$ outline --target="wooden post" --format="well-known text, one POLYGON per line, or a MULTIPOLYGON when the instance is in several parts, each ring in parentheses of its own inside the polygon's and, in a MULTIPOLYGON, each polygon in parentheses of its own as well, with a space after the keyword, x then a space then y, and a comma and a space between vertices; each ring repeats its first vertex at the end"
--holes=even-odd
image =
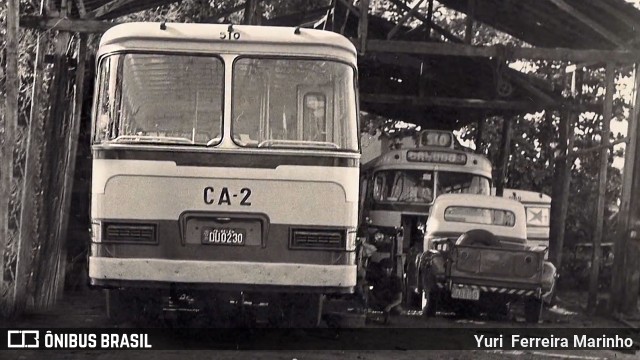
POLYGON ((483 115, 485 114, 481 114, 476 121, 477 130, 475 136, 475 144, 476 150, 475 152, 479 154, 484 154, 484 146, 482 138, 483 138, 484 129, 484 125, 486 120, 486 116, 483 115))
POLYGON ((640 148, 637 143, 640 136, 640 128, 638 124, 640 112, 640 63, 637 63, 635 69, 635 84, 634 88, 635 94, 632 112, 629 118, 628 132, 629 142, 625 149, 625 163, 623 173, 623 187, 617 236, 614 251, 614 263, 611 294, 612 308, 614 312, 623 314, 637 312, 637 308, 640 273, 640 224, 640 203, 637 195, 640 190, 640 148))
MULTIPOLYGON (((587 310, 590 314, 594 314, 597 306, 597 302, 599 278, 599 266, 601 262, 602 253, 601 246, 603 232, 604 212, 606 204, 606 192, 608 161, 608 147, 603 147, 600 151, 600 165, 598 183, 598 194, 596 212, 596 225, 593 242, 593 249, 591 261, 591 265, 587 310)), ((614 89, 615 71, 612 63, 607 63, 606 68, 606 90, 603 108, 601 139, 601 144, 605 145, 609 143, 610 124, 612 113, 612 106, 614 89)))
POLYGON ((508 162, 510 154, 510 145, 512 129, 512 122, 515 121, 515 117, 508 117, 504 116, 503 119, 503 124, 502 128, 500 149, 498 173, 496 180, 496 196, 502 196, 505 184, 505 182, 508 166, 508 162))
POLYGON ((433 20, 433 0, 429 0, 428 2, 428 6, 427 17, 428 21, 426 22, 425 23, 427 27, 427 32, 429 40, 431 38, 431 34, 432 28, 431 24, 433 20))
POLYGON ((47 309, 54 305, 58 295, 64 284, 64 279, 59 277, 59 269, 67 257, 62 254, 63 248, 56 233, 61 218, 60 209, 61 200, 60 195, 62 189, 58 187, 61 172, 57 169, 61 163, 59 153, 65 145, 60 140, 60 134, 63 130, 67 120, 65 112, 66 108, 68 69, 68 62, 65 55, 71 34, 65 32, 59 32, 55 39, 55 45, 53 75, 49 89, 49 97, 51 105, 45 119, 44 134, 44 145, 42 161, 43 200, 41 213, 39 234, 42 238, 41 246, 34 260, 34 271, 36 279, 36 285, 34 293, 35 309, 47 309))
MULTIPOLYGON (((76 161, 77 148, 80 129, 82 111, 82 107, 84 96, 84 81, 87 47, 87 34, 81 34, 78 42, 77 61, 77 65, 75 73, 75 88, 73 100, 73 112, 70 119, 68 138, 68 144, 66 148, 66 157, 63 168, 64 178, 62 183, 61 215, 58 225, 57 236, 57 240, 60 244, 61 252, 61 256, 66 259, 66 245, 68 230, 69 216, 72 195, 76 161)), ((67 262, 61 261, 60 271, 59 276, 64 279, 66 266, 61 266, 67 262)), ((63 285, 57 289, 59 297, 62 295, 63 285)))
POLYGON ((360 15, 358 27, 359 47, 359 53, 363 55, 366 51, 366 46, 368 31, 368 20, 369 4, 369 0, 360 0, 360 15))
POLYGON ((564 181, 565 168, 568 162, 567 151, 569 119, 572 116, 570 111, 565 111, 560 114, 560 118, 558 128, 558 145, 554 154, 554 168, 552 188, 552 199, 550 213, 550 233, 549 256, 550 261, 559 269, 559 265, 561 258, 563 242, 561 239, 564 233, 563 229, 564 223, 560 221, 560 217, 562 205, 562 192, 564 181))
POLYGON ((258 0, 246 0, 245 4, 244 13, 244 18, 243 23, 247 25, 255 25, 256 23, 257 11, 258 0))
POLYGON ((475 14, 475 0, 467 0, 467 10, 465 31, 464 44, 471 44, 473 37, 473 30, 475 14))
MULTIPOLYGON (((554 173, 550 219, 550 234, 549 257, 550 261, 555 265, 557 269, 561 268, 565 231, 565 227, 568 205, 571 176, 571 169, 574 161, 574 157, 569 155, 573 147, 574 139, 574 131, 573 126, 576 124, 580 114, 573 110, 566 110, 560 116, 558 147, 555 154, 554 167, 554 173)), ((582 70, 577 70, 575 74, 575 84, 574 98, 580 99, 582 91, 582 70)))
MULTIPOLYGON (((17 284, 15 289, 17 304, 16 312, 19 314, 27 308, 30 301, 30 297, 33 284, 30 280, 33 264, 31 251, 37 236, 35 225, 36 183, 40 177, 38 168, 39 150, 42 145, 41 124, 41 105, 44 82, 44 55, 46 48, 47 38, 45 34, 40 34, 37 39, 32 92, 29 124, 26 133, 26 144, 25 167, 22 185, 20 223, 18 238, 20 242, 17 260, 17 271, 18 277, 29 280, 22 284, 17 284)), ((42 0, 40 13, 44 14, 46 0, 42 0)))
POLYGON ((18 40, 19 18, 19 0, 7 0, 6 59, 6 106, 4 118, 4 130, 2 146, 0 150, 0 316, 13 316, 15 312, 16 301, 14 290, 15 283, 23 280, 15 277, 15 264, 12 260, 16 252, 18 239, 11 239, 11 232, 9 227, 10 203, 13 174, 13 154, 15 145, 18 120, 18 98, 20 83, 18 68, 18 40), (9 263, 5 263, 5 251, 8 255, 9 263))

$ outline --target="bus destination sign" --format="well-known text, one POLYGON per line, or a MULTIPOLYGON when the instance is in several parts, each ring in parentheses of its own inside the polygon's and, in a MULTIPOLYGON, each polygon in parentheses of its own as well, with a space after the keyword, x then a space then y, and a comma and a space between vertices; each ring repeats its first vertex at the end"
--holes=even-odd
POLYGON ((440 147, 453 148, 453 133, 445 131, 433 130, 423 130, 419 135, 419 146, 433 146, 440 147))
POLYGON ((439 151, 421 150, 408 150, 406 155, 407 161, 412 162, 430 162, 437 163, 454 164, 465 165, 467 160, 467 155, 450 152, 439 151))

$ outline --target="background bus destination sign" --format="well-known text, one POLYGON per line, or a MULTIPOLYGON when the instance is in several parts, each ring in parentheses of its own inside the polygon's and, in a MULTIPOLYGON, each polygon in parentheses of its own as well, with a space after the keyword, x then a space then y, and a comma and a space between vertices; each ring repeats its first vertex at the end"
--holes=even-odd
POLYGON ((421 150, 408 150, 406 155, 407 161, 414 162, 431 162, 438 163, 455 164, 459 164, 463 165, 466 164, 467 158, 466 154, 460 154, 448 152, 441 151, 421 150))
POLYGON ((418 138, 419 140, 419 146, 431 146, 438 147, 453 148, 453 133, 445 131, 429 130, 425 130, 420 133, 418 138))

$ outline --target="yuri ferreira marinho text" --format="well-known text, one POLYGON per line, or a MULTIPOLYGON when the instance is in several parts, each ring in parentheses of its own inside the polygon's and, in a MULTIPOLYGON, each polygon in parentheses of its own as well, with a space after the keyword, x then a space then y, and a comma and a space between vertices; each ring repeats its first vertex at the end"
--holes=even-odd
POLYGON ((610 336, 604 335, 596 337, 584 335, 573 335, 573 337, 558 337, 551 335, 544 337, 535 337, 513 334, 505 336, 502 335, 496 336, 474 335, 475 340, 478 348, 504 348, 505 344, 509 347, 514 349, 563 348, 568 349, 572 348, 591 349, 624 348, 631 349, 634 343, 632 338, 622 337, 618 335, 610 336))

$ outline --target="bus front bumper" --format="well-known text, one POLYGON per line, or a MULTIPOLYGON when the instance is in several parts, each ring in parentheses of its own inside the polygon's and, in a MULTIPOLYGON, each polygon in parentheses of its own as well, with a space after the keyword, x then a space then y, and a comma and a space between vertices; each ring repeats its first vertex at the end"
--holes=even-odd
POLYGON ((356 265, 332 265, 223 261, 208 261, 174 260, 147 258, 112 258, 91 256, 89 260, 89 276, 94 284, 149 283, 219 284, 251 287, 256 286, 261 287, 313 289, 352 289, 356 284, 356 265))

